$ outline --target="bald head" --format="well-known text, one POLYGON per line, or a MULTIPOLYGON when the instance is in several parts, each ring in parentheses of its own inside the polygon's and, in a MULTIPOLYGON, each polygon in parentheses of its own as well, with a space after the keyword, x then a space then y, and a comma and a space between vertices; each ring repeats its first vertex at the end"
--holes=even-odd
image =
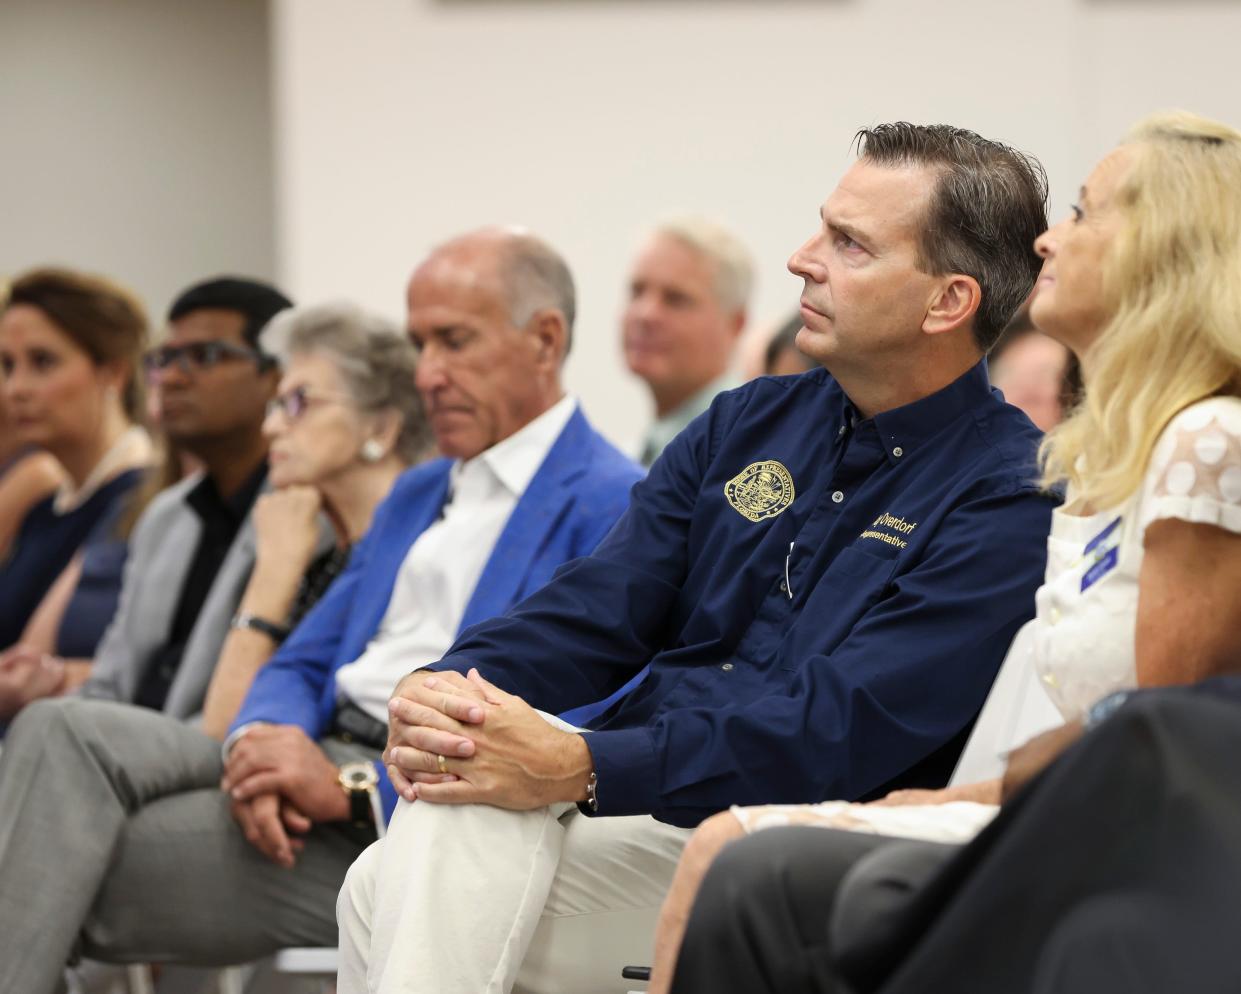
POLYGON ((565 262, 544 241, 521 229, 487 228, 454 238, 437 247, 413 273, 408 290, 409 334, 421 353, 417 378, 440 449, 447 455, 468 460, 519 430, 562 398, 560 368, 567 351, 575 305, 572 279, 565 262))
POLYGON ((511 323, 522 328, 540 311, 556 311, 562 316, 566 330, 565 353, 570 349, 576 311, 576 291, 571 271, 562 256, 545 241, 522 227, 493 226, 460 235, 436 247, 423 265, 430 265, 441 257, 464 261, 483 279, 491 280, 496 291, 506 297, 511 323))

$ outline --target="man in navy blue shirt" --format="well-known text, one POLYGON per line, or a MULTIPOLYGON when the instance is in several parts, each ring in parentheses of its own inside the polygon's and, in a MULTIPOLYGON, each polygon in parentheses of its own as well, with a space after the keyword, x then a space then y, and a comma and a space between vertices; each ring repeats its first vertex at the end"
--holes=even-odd
POLYGON ((569 564, 545 587, 507 614, 464 632, 435 670, 407 676, 393 698, 388 772, 404 798, 386 838, 356 862, 341 894, 342 992, 599 989, 626 962, 646 962, 655 914, 690 826, 729 805, 873 797, 895 787, 942 786, 1016 629, 1033 613, 1053 501, 1036 487, 1037 430, 990 388, 983 356, 1034 282, 1039 266, 1030 246, 1045 226, 1046 180, 1039 165, 1024 155, 959 128, 893 124, 859 133, 860 157, 821 208, 821 225, 788 264, 804 282, 798 347, 825 367, 799 376, 761 379, 722 395, 670 445, 632 495, 630 509, 592 556, 569 564), (544 718, 606 696, 631 681, 636 684, 585 730, 544 718))

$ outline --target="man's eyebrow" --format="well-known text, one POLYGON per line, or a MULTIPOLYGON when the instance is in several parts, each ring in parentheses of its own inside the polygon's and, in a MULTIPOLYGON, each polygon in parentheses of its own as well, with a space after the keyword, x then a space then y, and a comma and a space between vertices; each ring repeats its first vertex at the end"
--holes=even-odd
POLYGON ((861 244, 869 244, 870 240, 868 235, 850 223, 839 219, 830 219, 824 216, 824 224, 829 230, 843 235, 861 244))

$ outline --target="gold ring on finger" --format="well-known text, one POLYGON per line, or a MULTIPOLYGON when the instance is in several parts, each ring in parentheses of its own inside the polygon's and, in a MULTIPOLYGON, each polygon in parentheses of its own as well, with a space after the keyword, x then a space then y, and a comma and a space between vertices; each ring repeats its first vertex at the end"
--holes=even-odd
POLYGON ((436 758, 439 771, 442 774, 447 775, 449 772, 446 765, 446 758, 442 755, 437 755, 436 758))

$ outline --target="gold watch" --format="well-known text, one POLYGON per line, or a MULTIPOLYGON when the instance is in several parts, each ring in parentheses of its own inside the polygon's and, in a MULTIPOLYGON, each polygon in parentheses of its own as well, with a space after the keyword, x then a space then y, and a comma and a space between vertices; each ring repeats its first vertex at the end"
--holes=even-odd
POLYGON ((350 817, 352 822, 360 827, 374 825, 373 802, 379 780, 377 769, 373 763, 362 761, 344 763, 339 770, 338 781, 350 800, 350 817))

